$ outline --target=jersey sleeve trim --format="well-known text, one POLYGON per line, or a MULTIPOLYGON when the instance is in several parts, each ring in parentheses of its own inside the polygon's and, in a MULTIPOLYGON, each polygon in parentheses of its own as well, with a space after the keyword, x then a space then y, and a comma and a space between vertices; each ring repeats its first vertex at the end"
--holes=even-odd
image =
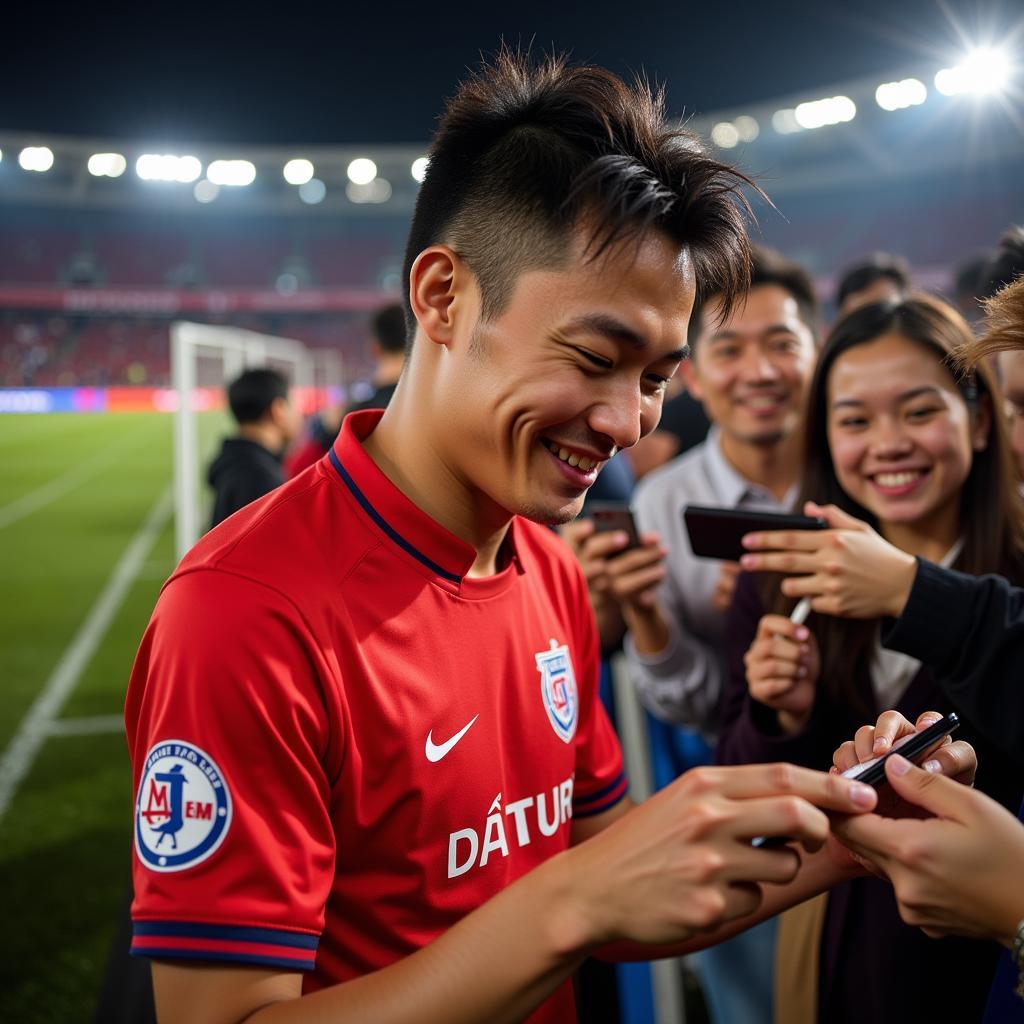
POLYGON ((137 956, 227 961, 279 967, 289 970, 313 970, 319 936, 273 928, 230 926, 191 922, 165 921, 134 922, 131 954, 137 956))
POLYGON ((625 796, 628 789, 628 781, 623 771, 609 784, 593 793, 576 797, 573 802, 573 817, 583 818, 600 814, 616 804, 625 796))

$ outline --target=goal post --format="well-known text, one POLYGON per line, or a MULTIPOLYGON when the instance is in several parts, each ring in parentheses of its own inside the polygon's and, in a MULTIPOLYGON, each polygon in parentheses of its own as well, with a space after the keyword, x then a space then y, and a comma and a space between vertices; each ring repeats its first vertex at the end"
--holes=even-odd
POLYGON ((267 366, 282 370, 290 380, 293 394, 304 412, 314 412, 318 398, 340 390, 342 383, 341 355, 334 349, 309 349, 301 342, 236 327, 177 321, 170 326, 170 346, 172 383, 175 394, 173 444, 173 464, 176 556, 180 560, 205 530, 203 492, 200 478, 203 455, 198 420, 198 412, 219 405, 226 385, 246 369, 267 366), (216 381, 204 387, 200 377, 200 360, 213 365, 216 381), (211 386, 219 396, 216 405, 209 397, 211 386))

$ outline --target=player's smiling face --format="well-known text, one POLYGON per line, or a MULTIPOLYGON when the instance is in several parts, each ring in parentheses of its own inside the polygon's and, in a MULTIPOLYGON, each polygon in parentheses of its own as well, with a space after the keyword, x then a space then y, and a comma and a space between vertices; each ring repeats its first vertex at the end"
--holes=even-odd
POLYGON ((452 461, 459 476, 499 509, 546 523, 566 522, 579 513, 585 493, 610 457, 656 427, 665 389, 682 357, 695 288, 688 257, 666 238, 653 233, 639 244, 625 243, 594 262, 577 259, 562 269, 526 271, 518 277, 506 308, 494 318, 475 322, 470 343, 451 348, 451 358, 459 360, 460 399, 451 408, 452 461))

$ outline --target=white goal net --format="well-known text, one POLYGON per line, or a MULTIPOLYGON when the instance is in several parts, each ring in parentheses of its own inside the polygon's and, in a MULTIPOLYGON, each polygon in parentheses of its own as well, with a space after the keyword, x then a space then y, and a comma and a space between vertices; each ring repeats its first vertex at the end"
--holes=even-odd
MULTIPOLYGON (((305 414, 339 395, 342 382, 341 356, 335 349, 312 349, 297 341, 234 327, 181 321, 173 323, 170 331, 172 383, 176 395, 174 429, 175 546, 178 560, 188 551, 208 525, 208 496, 203 471, 216 438, 200 428, 200 416, 222 406, 225 386, 246 369, 266 366, 281 371, 291 382, 293 395, 305 414)), ((230 429, 223 416, 217 421, 230 429)))

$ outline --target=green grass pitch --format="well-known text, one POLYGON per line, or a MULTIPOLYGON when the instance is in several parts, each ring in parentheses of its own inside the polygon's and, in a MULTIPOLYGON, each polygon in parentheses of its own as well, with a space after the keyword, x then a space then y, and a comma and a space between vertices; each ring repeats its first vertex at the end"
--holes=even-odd
MULTIPOLYGON (((133 657, 160 587, 174 566, 173 516, 164 525, 58 716, 61 721, 94 720, 99 732, 46 737, 0 822, 0 903, 4 910, 4 956, 0 958, 0 1021, 47 1024, 91 1021, 129 872, 132 813, 128 755, 123 733, 103 724, 104 716, 120 716, 133 657)), ((85 621, 117 563, 171 479, 172 417, 155 414, 0 416, 0 687, 0 752, 7 749, 26 714, 85 621)), ((225 427, 218 414, 200 421, 207 453, 225 427)))

